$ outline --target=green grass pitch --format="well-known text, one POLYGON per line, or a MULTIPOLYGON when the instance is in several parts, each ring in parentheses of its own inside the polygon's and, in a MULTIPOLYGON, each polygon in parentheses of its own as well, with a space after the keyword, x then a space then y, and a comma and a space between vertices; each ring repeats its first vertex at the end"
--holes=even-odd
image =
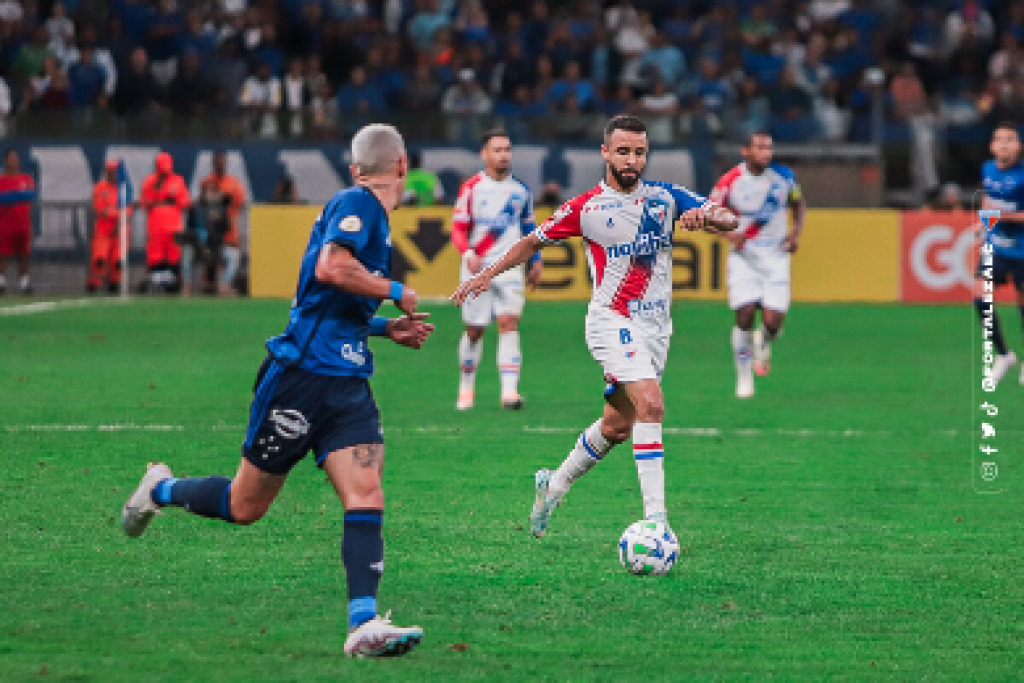
MULTIPOLYGON (((310 459, 298 466, 266 519, 251 527, 236 528, 174 510, 160 516, 141 539, 126 539, 119 527, 119 510, 150 460, 164 460, 182 475, 233 474, 263 340, 284 327, 285 301, 143 301, 0 318, 0 681, 490 681, 875 680, 1017 680, 1024 665, 1021 445, 1024 392, 1014 371, 996 392, 1001 495, 980 495, 973 490, 971 453, 979 391, 972 397, 976 317, 970 306, 795 305, 775 351, 773 371, 749 402, 736 400, 729 342, 730 314, 723 304, 678 303, 674 311, 676 333, 665 379, 667 502, 684 553, 669 577, 637 579, 620 568, 614 546, 623 528, 642 515, 635 469, 627 446, 614 451, 572 490, 540 542, 525 531, 535 469, 556 465, 601 408, 601 374, 582 343, 584 304, 530 304, 523 325, 525 411, 500 411, 491 331, 472 413, 456 414, 458 312, 447 306, 430 307, 440 328, 421 353, 374 341, 379 371, 374 383, 387 438, 385 537, 388 551, 380 604, 398 623, 423 625, 426 640, 410 657, 357 662, 344 657, 346 602, 339 548, 342 507, 310 459)), ((1013 346, 1020 343, 1016 309, 1001 312, 1013 346)))

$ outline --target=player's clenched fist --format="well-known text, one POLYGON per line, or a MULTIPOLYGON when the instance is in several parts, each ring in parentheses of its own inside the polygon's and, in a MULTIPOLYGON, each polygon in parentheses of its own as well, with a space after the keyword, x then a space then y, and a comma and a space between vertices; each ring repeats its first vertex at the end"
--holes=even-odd
POLYGON ((460 284, 450 298, 453 303, 461 306, 467 299, 475 297, 489 289, 491 280, 491 276, 485 271, 460 284))
POLYGON ((415 349, 420 349, 435 328, 434 324, 424 322, 429 316, 430 312, 420 312, 387 321, 387 335, 397 344, 415 349))

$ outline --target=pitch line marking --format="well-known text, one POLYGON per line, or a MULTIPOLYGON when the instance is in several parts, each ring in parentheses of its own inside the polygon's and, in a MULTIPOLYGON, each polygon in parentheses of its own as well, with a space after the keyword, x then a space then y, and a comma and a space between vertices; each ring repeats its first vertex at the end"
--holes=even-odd
POLYGON ((75 309, 101 305, 122 304, 129 302, 121 299, 97 299, 84 298, 78 299, 51 301, 40 301, 27 304, 20 304, 0 307, 0 317, 7 317, 49 312, 58 310, 75 309))

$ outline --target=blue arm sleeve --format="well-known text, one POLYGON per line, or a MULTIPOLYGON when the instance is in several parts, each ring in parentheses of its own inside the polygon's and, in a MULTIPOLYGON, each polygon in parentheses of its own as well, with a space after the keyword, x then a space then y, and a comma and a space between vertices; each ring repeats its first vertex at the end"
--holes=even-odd
POLYGON ((647 181, 653 184, 662 187, 670 192, 676 206, 676 213, 672 221, 678 218, 681 213, 691 209, 698 208, 707 203, 708 199, 689 190, 682 186, 671 183, 660 181, 647 181))
POLYGON ((377 220, 377 212, 368 198, 355 194, 345 194, 331 201, 325 211, 326 228, 324 234, 324 243, 333 242, 347 247, 357 254, 364 248, 377 220))
POLYGON ((23 190, 0 192, 0 205, 7 205, 32 201, 36 199, 36 191, 34 190, 23 190))
POLYGON ((387 336, 386 328, 389 318, 377 316, 372 319, 370 323, 368 332, 369 336, 380 336, 382 337, 387 336))

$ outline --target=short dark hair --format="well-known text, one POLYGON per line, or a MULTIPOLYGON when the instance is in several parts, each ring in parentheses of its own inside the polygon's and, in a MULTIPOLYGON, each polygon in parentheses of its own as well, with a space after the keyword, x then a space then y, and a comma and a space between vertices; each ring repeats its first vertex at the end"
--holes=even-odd
POLYGON ((747 134, 744 141, 743 146, 749 148, 753 143, 754 137, 762 137, 760 136, 771 138, 771 134, 766 130, 759 129, 751 132, 747 134))
POLYGON ((993 129, 993 133, 999 130, 1008 130, 1013 132, 1020 137, 1020 130, 1017 124, 1013 122, 1008 120, 1004 120, 999 122, 993 129))
POLYGON ((486 147, 492 139, 500 137, 509 138, 509 134, 505 129, 499 128, 493 128, 484 132, 481 139, 481 148, 486 147))
POLYGON ((645 124, 638 116, 631 114, 618 114, 613 116, 608 120, 604 129, 604 139, 607 140, 615 130, 621 130, 638 133, 647 133, 647 129, 645 124))

